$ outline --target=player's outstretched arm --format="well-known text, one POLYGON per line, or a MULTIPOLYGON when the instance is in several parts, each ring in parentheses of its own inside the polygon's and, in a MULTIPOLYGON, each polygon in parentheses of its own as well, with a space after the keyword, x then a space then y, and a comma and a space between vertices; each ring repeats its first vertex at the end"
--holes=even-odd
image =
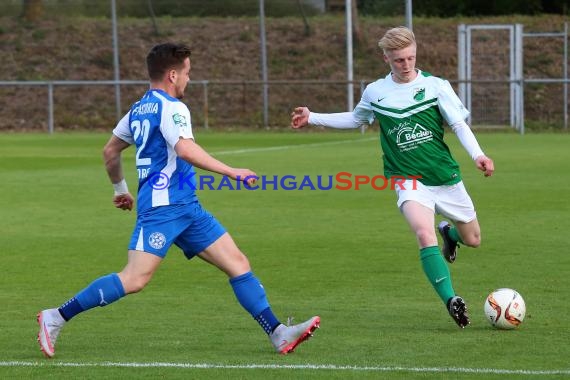
POLYGON ((134 202, 134 199, 128 190, 126 182, 123 175, 121 160, 121 155, 122 151, 130 146, 130 144, 113 135, 112 135, 103 150, 103 156, 107 173, 113 185, 114 189, 113 203, 115 207, 124 210, 132 210, 134 202))
POLYGON ((296 107, 291 115, 291 127, 294 129, 300 129, 309 124, 317 126, 320 126, 338 129, 349 129, 358 128, 359 124, 353 112, 329 113, 316 113, 312 112, 306 107, 296 107))
POLYGON ((461 143, 468 153, 471 156, 479 170, 483 171, 485 176, 488 177, 492 175, 494 171, 494 164, 492 160, 484 154, 469 126, 462 120, 450 125, 452 129, 459 139, 461 143))
POLYGON ((236 180, 244 181, 251 185, 255 183, 257 177, 256 173, 248 169, 236 168, 231 167, 208 154, 205 150, 192 139, 180 139, 174 148, 178 156, 196 167, 212 172, 224 175, 236 180))
POLYGON ((299 129, 304 127, 308 125, 310 110, 306 107, 298 107, 294 109, 294 110, 291 114, 291 127, 294 129, 299 129))

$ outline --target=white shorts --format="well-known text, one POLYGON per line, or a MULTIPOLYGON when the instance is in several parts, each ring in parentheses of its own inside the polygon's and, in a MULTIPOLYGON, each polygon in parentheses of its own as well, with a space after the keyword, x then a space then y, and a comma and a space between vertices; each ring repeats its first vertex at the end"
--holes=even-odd
POLYGON ((406 180, 402 186, 396 183, 395 188, 398 197, 397 204, 400 209, 405 201, 415 201, 454 222, 460 222, 467 223, 477 218, 473 203, 462 181, 454 185, 432 186, 427 186, 418 181, 406 180))

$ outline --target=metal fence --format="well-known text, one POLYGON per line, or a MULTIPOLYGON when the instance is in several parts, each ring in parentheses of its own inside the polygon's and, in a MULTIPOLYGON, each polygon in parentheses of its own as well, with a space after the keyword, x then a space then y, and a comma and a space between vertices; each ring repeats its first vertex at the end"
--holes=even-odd
MULTIPOLYGON (((525 115, 528 107, 529 111, 534 102, 544 95, 539 93, 544 84, 561 84, 561 91, 552 92, 550 96, 558 93, 558 101, 561 105, 563 129, 568 130, 568 23, 565 21, 563 32, 523 33, 523 24, 477 24, 473 25, 459 24, 458 29, 458 62, 459 96, 468 109, 472 109, 470 121, 479 124, 509 124, 523 134, 525 130, 525 115), (525 73, 525 57, 527 67, 543 65, 546 61, 543 54, 533 57, 540 45, 536 40, 540 38, 543 44, 548 40, 558 40, 560 55, 559 78, 544 78, 544 72, 537 78, 525 73), (525 97, 529 97, 530 101, 525 101, 525 97), (537 63, 532 61, 538 57, 537 63), (495 42, 492 46, 489 41, 495 42)), ((557 71, 550 69, 552 65, 548 65, 549 71, 557 71)))
MULTIPOLYGON (((287 127, 290 113, 294 106, 306 105, 318 112, 344 112, 347 82, 330 80, 298 80, 292 81, 276 80, 264 82, 259 80, 229 81, 218 81, 198 80, 190 82, 184 100, 190 107, 194 126, 208 129, 212 126, 217 127, 241 127, 268 128, 264 123, 262 91, 265 85, 269 90, 269 127, 287 127), (322 93, 322 86, 328 87, 326 99, 315 98, 313 93, 322 93)), ((57 90, 72 88, 92 92, 91 87, 102 88, 102 94, 94 107, 105 111, 93 119, 99 120, 92 128, 110 128, 117 122, 114 110, 117 104, 111 90, 118 85, 123 88, 123 110, 127 110, 131 103, 137 100, 148 87, 148 81, 137 80, 103 81, 0 81, 0 94, 10 88, 15 89, 35 88, 34 94, 26 94, 37 108, 28 114, 23 109, 12 113, 23 117, 22 129, 43 129, 52 134, 58 126, 62 129, 74 124, 74 118, 65 113, 74 114, 79 128, 90 129, 89 122, 81 122, 91 117, 93 111, 76 109, 73 100, 81 96, 69 90, 62 92, 58 101, 57 90), (32 113, 37 120, 43 120, 40 127, 30 120, 32 113), (61 110, 61 120, 58 120, 58 110, 61 110)), ((506 127, 511 124, 508 115, 508 98, 502 104, 490 95, 494 91, 508 93, 508 87, 515 82, 523 88, 527 94, 525 101, 527 120, 541 120, 567 129, 567 104, 563 102, 564 90, 570 83, 569 79, 529 79, 520 80, 493 80, 449 81, 457 88, 462 83, 469 83, 474 87, 484 89, 488 96, 480 96, 472 101, 472 113, 474 117, 474 128, 484 128, 489 125, 506 127), (540 102, 554 102, 560 104, 557 111, 544 112, 544 108, 536 104, 537 92, 551 97, 540 102)), ((369 81, 353 81, 355 99, 359 99, 369 81)), ((0 118, 5 120, 8 115, 2 115, 8 107, 0 107, 0 118)))
MULTIPOLYGON (((219 81, 198 80, 189 82, 184 100, 192 109, 193 124, 201 126, 205 129, 209 129, 211 111, 215 115, 224 114, 223 109, 229 112, 232 116, 215 117, 217 126, 231 126, 240 127, 253 125, 268 128, 261 111, 264 105, 261 95, 264 88, 274 89, 287 87, 304 88, 328 86, 337 88, 336 92, 332 90, 329 100, 334 102, 347 94, 342 89, 347 87, 348 81, 320 80, 270 80, 265 82, 260 80, 228 81, 219 81), (219 102, 220 94, 231 94, 232 101, 227 101, 228 95, 223 95, 225 102, 219 102), (221 89, 211 94, 212 88, 221 89), (212 106, 212 98, 217 99, 212 106)), ((40 112, 36 112, 36 116, 47 121, 46 129, 48 133, 53 134, 58 124, 56 113, 57 100, 55 94, 56 88, 74 87, 79 88, 100 87, 116 88, 116 86, 127 87, 134 87, 138 90, 148 86, 148 81, 134 80, 121 80, 81 81, 59 80, 57 81, 0 81, 0 88, 33 88, 40 89, 36 95, 36 107, 43 102, 44 106, 37 107, 45 109, 43 118, 40 112), (46 96, 42 102, 40 93, 46 91, 46 96)), ((269 126, 282 126, 286 125, 292 107, 299 105, 307 104, 298 95, 281 102, 275 100, 269 104, 270 117, 269 126)), ((118 120, 112 120, 113 113, 109 112, 113 106, 128 109, 129 104, 124 104, 126 108, 114 98, 122 93, 115 91, 113 97, 105 97, 108 127, 118 120)), ((359 99, 368 81, 351 82, 355 90, 354 96, 359 99)), ((123 91, 124 100, 133 102, 139 98, 126 95, 123 91)), ((311 100, 307 98, 307 102, 312 102, 314 106, 320 107, 319 100, 311 100)), ((20 110, 15 114, 23 114, 24 110, 20 110)), ((341 108, 329 112, 343 111, 341 108)), ((143 95, 139 90, 138 95, 143 95)), ((2 107, 4 111, 8 108, 2 107)))
MULTIPOLYGON (((287 127, 292 107, 304 105, 318 112, 341 112, 347 110, 347 98, 351 92, 358 101, 365 85, 371 82, 380 65, 367 62, 377 60, 372 49, 360 46, 357 80, 335 80, 350 77, 343 72, 346 64, 345 28, 321 18, 309 21, 317 31, 311 38, 303 34, 301 18, 284 20, 272 19, 268 25, 270 78, 332 78, 309 80, 262 80, 259 48, 261 44, 259 18, 239 19, 239 28, 232 29, 232 34, 226 34, 228 20, 218 20, 205 29, 200 18, 179 20, 167 18, 157 20, 161 35, 152 32, 150 19, 135 20, 124 17, 121 21, 117 40, 117 22, 104 19, 101 23, 87 8, 97 2, 80 1, 86 9, 79 9, 77 14, 85 17, 59 18, 51 12, 44 22, 33 27, 13 21, 7 22, 0 29, 0 45, 3 49, 3 59, 0 66, 5 74, 0 83, 0 130, 45 130, 50 133, 62 129, 95 129, 112 127, 120 116, 149 86, 145 80, 118 80, 118 44, 123 58, 120 69, 122 78, 142 78, 144 57, 138 52, 163 39, 187 39, 199 42, 207 37, 224 35, 196 49, 204 54, 197 60, 204 68, 212 57, 221 56, 227 62, 236 62, 240 70, 230 72, 228 65, 217 67, 215 72, 201 71, 199 78, 244 78, 244 80, 191 80, 184 101, 190 106, 194 125, 206 128, 229 128, 242 127, 265 128, 287 127), (101 36, 100 44, 90 50, 82 49, 81 35, 101 36), (317 67, 322 70, 302 70, 321 59, 335 64, 317 67), (58 64, 65 65, 68 60, 75 71, 57 69, 58 64), (53 45, 61 44, 60 48, 46 53, 47 40, 53 45), (62 78, 87 79, 116 78, 112 80, 50 80, 62 78), (285 40, 296 42, 282 49, 280 43, 285 40), (52 65, 40 66, 49 56, 52 65), (319 55, 310 53, 319 46, 319 55), (88 27, 79 30, 77 23, 88 27), (248 53, 253 59, 243 59, 248 53), (289 71, 284 65, 295 67, 289 71), (41 80, 25 81, 18 78, 41 80)), ((563 33, 523 34, 527 37, 524 49, 524 66, 541 66, 531 74, 525 71, 514 78, 508 75, 463 77, 455 74, 451 47, 455 40, 454 32, 433 31, 420 23, 413 28, 418 32, 422 63, 433 45, 444 45, 449 56, 431 58, 431 65, 442 71, 433 73, 438 76, 447 72, 458 93, 463 83, 472 85, 473 91, 468 107, 472 113, 474 126, 512 126, 513 114, 509 88, 518 87, 522 90, 515 116, 523 119, 526 125, 538 124, 568 129, 567 25, 563 33), (564 36, 564 47, 560 46, 560 36, 564 36)), ((362 19, 366 29, 373 31, 376 37, 382 35, 386 27, 377 20, 362 19)), ((493 71, 497 53, 476 57, 476 62, 487 66, 486 74, 493 71)), ((481 36, 479 42, 483 53, 493 43, 500 48, 504 45, 494 36, 481 36)), ((194 0, 192 4, 211 4, 194 0)), ((21 0, 9 0, 19 6, 21 0)), ((374 47, 375 43, 369 40, 366 44, 374 47)), ((50 0, 46 4, 61 2, 50 0)))

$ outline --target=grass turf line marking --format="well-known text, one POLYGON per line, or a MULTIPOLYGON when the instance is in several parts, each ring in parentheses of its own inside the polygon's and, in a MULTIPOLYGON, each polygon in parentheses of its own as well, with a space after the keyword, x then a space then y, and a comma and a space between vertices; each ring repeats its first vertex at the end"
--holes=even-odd
POLYGON ((570 375, 570 369, 554 370, 531 370, 517 369, 513 370, 505 369, 481 368, 447 367, 412 367, 390 366, 351 366, 328 364, 319 364, 313 365, 309 364, 297 365, 257 364, 245 364, 239 365, 203 363, 179 363, 157 362, 140 363, 132 362, 112 362, 90 363, 59 362, 45 361, 41 362, 21 361, 0 361, 0 367, 90 367, 143 368, 170 368, 193 369, 267 369, 318 370, 362 371, 367 372, 403 372, 426 373, 456 373, 514 375, 528 375, 532 376, 547 375, 570 375))
POLYGON ((225 155, 240 154, 262 152, 272 151, 287 150, 294 148, 316 147, 332 145, 336 145, 354 142, 366 142, 376 140, 378 140, 378 137, 373 137, 371 138, 367 138, 353 139, 337 141, 316 143, 299 144, 289 145, 285 145, 269 147, 265 147, 245 149, 232 150, 215 152, 210 152, 211 156, 225 155))

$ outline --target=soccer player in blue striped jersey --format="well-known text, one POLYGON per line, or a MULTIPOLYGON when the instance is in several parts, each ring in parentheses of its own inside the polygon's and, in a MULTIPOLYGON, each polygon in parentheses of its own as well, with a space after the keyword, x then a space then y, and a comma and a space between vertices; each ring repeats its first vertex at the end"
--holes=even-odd
POLYGON ((248 260, 221 224, 207 211, 203 209, 196 195, 195 167, 214 172, 252 185, 257 175, 249 169, 231 167, 211 156, 194 141, 189 110, 181 100, 188 82, 191 68, 190 50, 186 45, 166 43, 154 46, 147 56, 147 66, 151 87, 119 122, 103 151, 106 169, 114 188, 113 204, 120 209, 129 210, 133 208, 134 200, 128 189, 122 172, 121 153, 133 144, 136 148, 135 159, 138 176, 137 219, 128 249, 128 261, 122 271, 98 278, 58 308, 42 310, 38 315, 39 330, 38 339, 42 352, 48 357, 55 356, 55 344, 62 327, 77 314, 99 306, 103 307, 127 295, 141 291, 153 276, 172 244, 178 246, 189 260, 196 256, 217 267, 227 275, 238 302, 259 324, 267 334, 276 352, 283 354, 291 352, 320 326, 320 317, 315 316, 298 325, 286 326, 273 314, 262 285, 252 271, 248 260))
POLYGON ((473 203, 463 184, 459 167, 444 140, 444 122, 449 125, 477 166, 487 177, 494 173, 494 162, 484 154, 471 130, 464 120, 469 114, 447 81, 416 68, 416 41, 413 32, 405 27, 396 27, 387 31, 378 44, 391 71, 385 78, 381 78, 367 86, 360 101, 353 111, 327 114, 311 112, 307 107, 297 107, 292 114, 291 127, 301 128, 309 124, 342 129, 355 128, 378 120, 380 127, 380 141, 383 153, 384 175, 388 178, 409 179, 396 186, 397 205, 414 234, 419 246, 422 269, 436 292, 459 327, 463 328, 470 324, 464 299, 457 295, 452 285, 450 272, 442 256, 450 263, 455 262, 458 242, 471 247, 479 247, 481 238, 480 228, 473 203), (441 221, 438 228, 443 240, 442 250, 439 248, 434 225, 436 212, 454 222, 441 221))

